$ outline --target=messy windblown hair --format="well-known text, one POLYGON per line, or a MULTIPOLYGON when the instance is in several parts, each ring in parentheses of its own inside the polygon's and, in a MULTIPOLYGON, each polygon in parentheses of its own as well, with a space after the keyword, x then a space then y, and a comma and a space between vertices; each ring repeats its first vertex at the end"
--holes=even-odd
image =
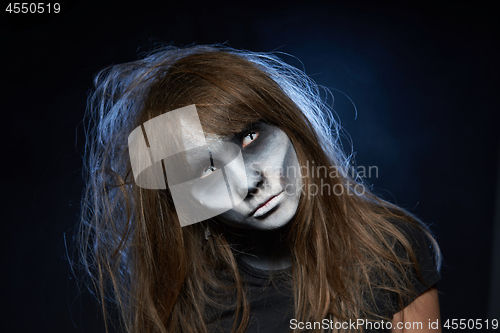
POLYGON ((295 318, 303 322, 330 318, 337 321, 378 316, 374 298, 384 292, 397 296, 399 307, 392 314, 403 308, 414 292, 407 270, 419 266, 407 231, 409 226, 422 231, 433 245, 439 266, 439 250, 425 225, 410 213, 376 196, 365 186, 362 194, 353 187, 363 182, 350 172, 350 159, 343 151, 340 138, 341 128, 320 93, 320 88, 302 72, 270 54, 246 52, 218 46, 196 46, 185 48, 163 48, 133 62, 110 66, 96 76, 94 90, 89 98, 87 114, 88 125, 85 164, 86 190, 84 194, 80 227, 78 235, 80 262, 90 277, 91 286, 98 296, 106 319, 117 315, 125 332, 207 332, 206 313, 208 307, 222 306, 222 299, 231 295, 235 301, 231 306, 236 313, 233 332, 245 332, 249 318, 249 307, 244 284, 228 239, 221 226, 213 221, 205 221, 181 228, 169 190, 140 189, 134 182, 128 150, 128 136, 137 126, 168 111, 195 103, 204 132, 225 135, 241 131, 248 124, 264 121, 283 130, 291 140, 301 166, 309 162, 339 169, 336 177, 318 178, 303 174, 304 192, 286 238, 293 257, 292 274, 295 318), (346 189, 340 195, 309 195, 310 185, 321 182, 346 189), (208 223, 215 237, 204 238, 204 228, 208 223), (221 279, 222 272, 230 282, 221 279))

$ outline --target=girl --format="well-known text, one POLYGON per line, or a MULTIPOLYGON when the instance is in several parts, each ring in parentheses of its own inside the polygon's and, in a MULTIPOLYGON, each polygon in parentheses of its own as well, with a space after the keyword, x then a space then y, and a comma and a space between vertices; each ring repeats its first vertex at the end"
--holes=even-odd
POLYGON ((83 201, 81 227, 78 237, 81 259, 99 296, 106 321, 117 314, 125 332, 321 332, 430 330, 428 323, 440 319, 436 285, 439 278, 440 251, 426 226, 408 212, 374 195, 349 167, 351 162, 342 151, 339 137, 340 127, 320 97, 318 86, 303 73, 271 55, 239 51, 225 47, 195 46, 182 49, 171 48, 159 50, 138 61, 109 67, 98 74, 88 107, 89 118, 88 147, 86 158, 86 190, 83 201))

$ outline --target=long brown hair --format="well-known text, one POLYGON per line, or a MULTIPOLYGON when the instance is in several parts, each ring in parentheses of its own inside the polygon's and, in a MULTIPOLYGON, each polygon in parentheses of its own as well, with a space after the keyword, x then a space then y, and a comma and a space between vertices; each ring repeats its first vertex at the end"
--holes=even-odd
POLYGON ((408 212, 377 197, 350 171, 350 161, 343 152, 339 139, 340 127, 320 95, 319 88, 303 73, 272 55, 238 51, 223 47, 197 46, 181 49, 170 48, 158 50, 140 60, 107 68, 95 77, 95 88, 88 102, 88 131, 85 175, 87 184, 82 207, 81 225, 78 235, 80 259, 100 299, 105 318, 110 318, 109 309, 115 309, 125 332, 207 332, 206 313, 209 307, 224 306, 221 301, 225 296, 232 295, 235 304, 225 305, 235 309, 234 332, 245 332, 250 313, 244 283, 239 273, 234 253, 220 224, 214 219, 181 228, 169 190, 150 190, 141 188, 134 183, 126 139, 132 130, 146 121, 166 112, 195 103, 204 132, 225 135, 241 131, 248 124, 261 121, 277 126, 288 135, 296 151, 301 167, 313 164, 337 171, 333 176, 319 177, 307 173, 303 175, 303 191, 295 217, 291 222, 286 240, 293 257, 291 280, 293 284, 295 318, 301 321, 319 321, 328 317, 335 321, 378 316, 374 306, 377 293, 385 291, 397 296, 400 305, 393 313, 401 309, 414 291, 406 269, 414 267, 418 270, 418 263, 406 230, 410 226, 424 232, 434 246, 439 266, 439 250, 425 225, 408 212), (311 195, 314 184, 320 188, 338 189, 334 195, 311 195), (205 228, 209 224, 213 236, 205 240, 205 228))

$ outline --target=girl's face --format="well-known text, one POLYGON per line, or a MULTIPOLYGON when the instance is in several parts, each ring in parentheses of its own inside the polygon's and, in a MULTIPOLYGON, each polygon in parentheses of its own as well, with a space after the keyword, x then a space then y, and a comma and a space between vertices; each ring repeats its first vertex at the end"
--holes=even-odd
POLYGON ((200 178, 210 179, 218 169, 224 169, 224 178, 230 182, 214 182, 210 185, 192 187, 191 195, 208 209, 217 210, 222 203, 218 198, 218 193, 229 190, 236 202, 233 208, 222 213, 218 217, 225 223, 233 227, 265 230, 278 228, 287 224, 295 215, 299 202, 302 184, 299 164, 295 150, 288 136, 279 128, 259 121, 243 131, 229 136, 221 136, 205 134, 206 141, 210 152, 210 162, 206 165, 200 165, 198 160, 187 158, 190 165, 197 165, 200 172, 200 178), (236 155, 230 148, 237 145, 241 151, 242 163, 236 163, 230 168, 223 168, 227 163, 218 157, 225 155, 236 155))

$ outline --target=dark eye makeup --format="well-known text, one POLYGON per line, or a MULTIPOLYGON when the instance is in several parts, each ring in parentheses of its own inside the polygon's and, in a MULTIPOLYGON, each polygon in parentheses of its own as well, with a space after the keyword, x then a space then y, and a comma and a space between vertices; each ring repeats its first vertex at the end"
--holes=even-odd
POLYGON ((255 131, 251 130, 253 131, 248 131, 243 137, 241 141, 242 147, 243 149, 253 142, 255 140, 256 140, 259 135, 259 131, 255 131))

